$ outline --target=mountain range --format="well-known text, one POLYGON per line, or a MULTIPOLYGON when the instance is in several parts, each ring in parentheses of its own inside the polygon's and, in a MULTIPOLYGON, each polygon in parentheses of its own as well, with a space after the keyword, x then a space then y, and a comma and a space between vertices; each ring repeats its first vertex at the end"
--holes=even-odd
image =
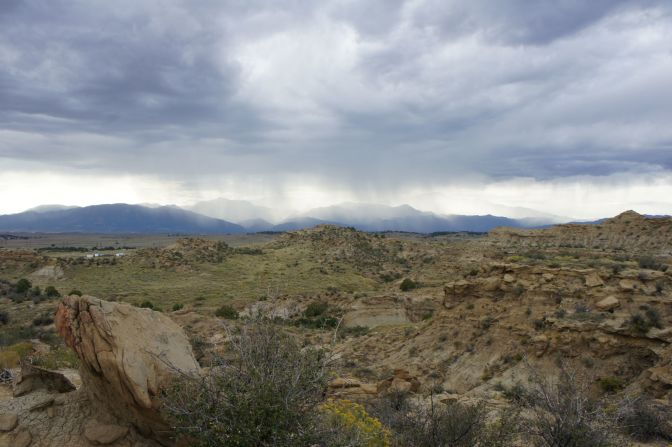
POLYGON ((197 203, 189 207, 117 204, 71 207, 60 205, 43 205, 20 213, 0 216, 0 231, 13 232, 72 232, 95 233, 175 233, 194 234, 239 233, 266 231, 288 231, 310 227, 320 224, 331 224, 354 227, 364 231, 401 231, 422 233, 462 231, 483 232, 502 226, 523 228, 547 225, 555 222, 545 221, 541 218, 516 219, 490 215, 444 215, 418 210, 408 205, 392 206, 373 204, 347 203, 313 209, 307 212, 279 219, 275 210, 239 200, 216 199, 197 203))

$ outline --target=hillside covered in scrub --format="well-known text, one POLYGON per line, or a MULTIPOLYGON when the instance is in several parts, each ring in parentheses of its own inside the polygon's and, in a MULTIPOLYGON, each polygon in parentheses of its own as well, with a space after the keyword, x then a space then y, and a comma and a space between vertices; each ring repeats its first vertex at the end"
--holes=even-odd
POLYGON ((495 230, 488 235, 446 234, 431 236, 402 233, 363 233, 350 228, 324 226, 262 238, 176 238, 153 247, 126 248, 123 255, 88 258, 85 250, 0 249, 0 344, 0 360, 7 391, 0 395, 0 415, 17 415, 17 424, 0 434, 0 439, 12 440, 29 432, 34 443, 48 439, 63 414, 91 428, 82 432, 68 424, 68 437, 83 444, 100 442, 101 430, 119 435, 107 445, 171 445, 176 436, 210 445, 342 445, 453 446, 556 445, 557 437, 569 437, 576 446, 664 445, 672 436, 672 273, 666 236, 672 229, 670 219, 648 218, 629 212, 597 225, 566 225, 540 230, 495 230), (283 400, 284 410, 275 414, 276 398, 283 400), (173 383, 175 368, 188 373, 173 383), (201 425, 184 425, 195 416, 201 425), (237 430, 257 435, 236 437, 237 430))

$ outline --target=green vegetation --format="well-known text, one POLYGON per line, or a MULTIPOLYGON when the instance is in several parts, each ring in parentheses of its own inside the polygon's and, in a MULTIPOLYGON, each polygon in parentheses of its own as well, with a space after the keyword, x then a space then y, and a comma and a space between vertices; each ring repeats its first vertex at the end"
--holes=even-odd
POLYGON ((16 293, 21 294, 25 294, 31 289, 32 285, 30 281, 24 278, 22 278, 16 283, 15 288, 16 293))
POLYGON ((613 376, 606 376, 608 377, 603 377, 598 380, 598 382, 603 392, 608 393, 613 393, 623 388, 624 382, 622 378, 613 376))
POLYGON ((312 349, 303 349, 290 337, 271 324, 259 322, 242 328, 240 334, 232 335, 231 354, 234 360, 217 363, 203 379, 183 378, 167 391, 164 401, 164 409, 174 422, 174 427, 178 434, 188 437, 191 445, 200 446, 221 445, 247 447, 311 445, 321 440, 318 408, 326 385, 327 375, 324 355, 319 351, 312 349))
POLYGON ((59 297, 61 296, 60 292, 53 286, 50 285, 45 288, 45 295, 50 298, 59 297))
POLYGON ((304 312, 304 316, 308 318, 316 317, 325 314, 329 307, 328 303, 322 301, 318 302, 313 302, 309 304, 304 312))
POLYGON ((631 316, 630 323, 634 330, 640 333, 647 333, 650 329, 654 327, 658 328, 662 328, 662 323, 660 314, 655 308, 646 306, 644 314, 638 313, 631 316))
POLYGON ((77 368, 79 365, 79 359, 75 353, 69 348, 62 346, 58 346, 46 354, 34 357, 32 362, 34 365, 53 370, 57 370, 63 368, 77 368))
POLYGON ((409 278, 405 278, 401 283, 399 287, 401 291, 409 291, 417 288, 419 286, 416 282, 409 278))
POLYGON ((229 305, 225 304, 218 308, 215 312, 215 316, 222 318, 234 320, 239 318, 239 314, 237 310, 229 305))

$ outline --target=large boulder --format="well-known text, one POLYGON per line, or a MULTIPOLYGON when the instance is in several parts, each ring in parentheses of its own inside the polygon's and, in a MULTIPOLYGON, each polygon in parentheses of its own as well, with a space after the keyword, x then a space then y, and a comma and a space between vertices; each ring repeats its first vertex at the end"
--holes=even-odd
POLYGON ((56 328, 65 341, 77 354, 81 361, 80 372, 84 388, 92 402, 101 404, 120 420, 133 424, 145 435, 160 440, 166 437, 169 430, 159 411, 160 403, 160 391, 178 375, 197 376, 200 371, 187 338, 181 328, 164 314, 147 309, 140 309, 127 304, 109 302, 88 296, 68 296, 63 299, 58 308, 55 320, 56 328))

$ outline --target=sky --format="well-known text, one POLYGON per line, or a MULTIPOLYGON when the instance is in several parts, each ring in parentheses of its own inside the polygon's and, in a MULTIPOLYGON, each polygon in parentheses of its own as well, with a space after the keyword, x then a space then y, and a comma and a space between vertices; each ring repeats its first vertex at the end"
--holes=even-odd
POLYGON ((469 0, 199 0, 1 0, 0 5, 0 213, 18 212, 41 204, 154 203, 183 205, 218 197, 245 200, 291 212, 348 201, 410 206, 439 213, 524 215, 537 212, 576 218, 606 217, 628 209, 651 214, 672 214, 672 1, 565 0, 469 0))

